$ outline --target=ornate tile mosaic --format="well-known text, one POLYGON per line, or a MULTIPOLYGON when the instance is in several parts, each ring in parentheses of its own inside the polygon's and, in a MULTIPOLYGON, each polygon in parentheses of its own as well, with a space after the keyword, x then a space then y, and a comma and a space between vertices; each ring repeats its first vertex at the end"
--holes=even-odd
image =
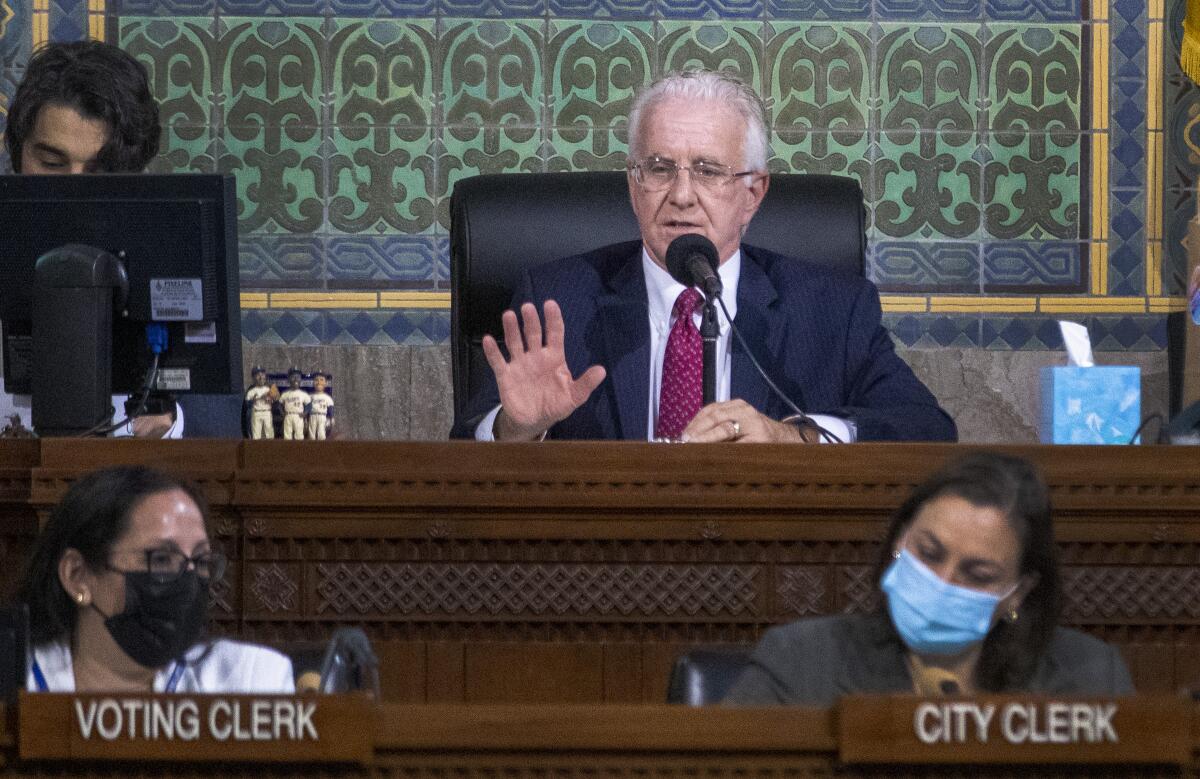
MULTIPOLYGON (((1061 333, 1056 320, 1050 317, 1022 316, 984 316, 981 321, 981 346, 987 349, 1006 351, 1011 350, 1058 350, 1062 348, 1061 333)), ((1078 317, 1065 317, 1074 320, 1078 317)))
POLYGON ((1085 244, 1062 242, 992 242, 983 245, 982 285, 985 293, 1051 292, 1076 293, 1085 291, 1087 279, 1083 263, 1085 244))
POLYGON ((29 57, 32 41, 31 15, 32 11, 31 4, 25 0, 0 0, 0 69, 21 66, 29 57))
POLYGON ((322 289, 326 278, 325 265, 327 254, 327 242, 317 236, 245 234, 239 240, 240 272, 240 282, 243 289, 263 289, 276 288, 299 289, 322 289))
MULTIPOLYGON (((834 173, 859 179, 867 196, 871 276, 891 295, 980 297, 980 314, 888 314, 902 343, 929 348, 968 344, 994 349, 1057 348, 1052 315, 992 315, 981 302, 990 295, 1146 296, 1180 294, 1186 261, 1182 240, 1195 207, 1200 150, 1200 91, 1182 77, 1174 61, 1184 1, 1166 0, 1167 24, 1159 25, 1143 0, 108 0, 109 34, 147 65, 164 116, 163 151, 152 170, 237 172, 245 290, 441 290, 448 280, 448 201, 456 180, 476 173, 618 169, 625 163, 627 111, 635 88, 663 70, 695 65, 735 69, 763 92, 770 111, 773 171, 834 173), (1151 128, 1157 99, 1162 104, 1161 144, 1151 128), (1146 175, 1160 147, 1164 170, 1146 175), (1161 233, 1162 251, 1146 251, 1161 233), (1146 197, 1156 181, 1162 196, 1146 197)), ((277 343, 441 343, 449 336, 445 309, 355 311, 255 310, 244 315, 246 339, 277 343)), ((31 0, 0 0, 0 87, 1 102, 34 43, 31 0)), ((1157 348, 1159 314, 1095 318, 1107 349, 1157 348)), ((49 38, 72 39, 86 34, 88 2, 49 0, 49 38)))
POLYGON ((771 120, 775 133, 784 143, 797 143, 805 135, 814 131, 830 130, 842 133, 849 131, 865 139, 869 116, 868 106, 871 95, 871 32, 868 24, 791 24, 773 23, 768 25, 765 42, 766 64, 766 86, 764 94, 773 107, 771 120))
POLYGON ((937 348, 950 347, 965 348, 978 347, 980 343, 980 319, 978 315, 947 316, 941 315, 918 316, 914 315, 885 315, 883 324, 899 342, 910 348, 937 348))
POLYGON ((944 292, 978 292, 980 287, 979 244, 972 243, 877 242, 871 247, 868 258, 868 275, 885 292, 926 292, 933 290, 944 292))
POLYGON ((326 251, 329 284, 340 289, 383 289, 387 288, 410 289, 433 288, 437 283, 436 265, 440 242, 432 236, 411 236, 399 235, 389 236, 359 235, 331 238, 326 251))
MULTIPOLYGON (((21 72, 0 68, 0 134, 4 131, 7 124, 7 110, 12 96, 21 77, 21 72)), ((0 142, 0 153, 6 154, 5 145, 0 142)), ((6 164, 1 170, 8 172, 8 168, 6 164)))
POLYGON ((768 17, 773 19, 824 20, 865 20, 870 18, 872 13, 872 0, 767 0, 766 8, 768 17))
POLYGON ((758 86, 763 83, 764 46, 762 40, 762 25, 748 22, 692 23, 664 21, 658 25, 660 35, 657 46, 659 72, 676 71, 691 67, 728 70, 736 73, 747 82, 758 86))
POLYGON ((879 0, 877 7, 878 16, 890 20, 928 20, 932 19, 955 20, 978 20, 982 18, 982 8, 979 0, 879 0))
POLYGON ((449 338, 449 311, 406 311, 402 312, 364 311, 333 311, 323 314, 323 324, 327 343, 337 344, 392 345, 426 346, 446 342, 449 338))

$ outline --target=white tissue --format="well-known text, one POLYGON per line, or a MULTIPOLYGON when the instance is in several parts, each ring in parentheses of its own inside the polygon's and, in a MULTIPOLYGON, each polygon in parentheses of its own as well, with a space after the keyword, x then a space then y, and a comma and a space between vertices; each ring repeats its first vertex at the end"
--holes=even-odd
POLYGON ((1059 326, 1068 355, 1068 365, 1078 367, 1094 367, 1094 362, 1089 334, 1085 326, 1070 321, 1058 321, 1059 326))

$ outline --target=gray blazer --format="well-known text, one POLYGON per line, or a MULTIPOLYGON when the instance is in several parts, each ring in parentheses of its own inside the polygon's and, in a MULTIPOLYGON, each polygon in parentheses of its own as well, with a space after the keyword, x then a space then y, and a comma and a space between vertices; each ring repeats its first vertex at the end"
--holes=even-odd
MULTIPOLYGON (((722 702, 734 705, 833 705, 841 695, 857 693, 912 693, 914 689, 903 645, 883 614, 816 617, 769 629, 757 646, 749 664, 722 702)), ((1127 668, 1115 647, 1075 630, 1058 627, 1028 686, 1028 692, 1082 695, 1122 695, 1134 692, 1127 668)))

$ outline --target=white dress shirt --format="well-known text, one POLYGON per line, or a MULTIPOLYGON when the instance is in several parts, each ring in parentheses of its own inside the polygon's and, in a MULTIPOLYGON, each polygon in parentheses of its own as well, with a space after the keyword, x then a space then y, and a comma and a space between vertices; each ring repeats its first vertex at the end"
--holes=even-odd
MULTIPOLYGON (((653 441, 661 392, 662 367, 671 326, 674 303, 685 288, 663 268, 654 262, 643 245, 642 262, 647 294, 650 337, 649 349, 650 357, 647 438, 653 441)), ((716 401, 730 401, 731 393, 731 354, 730 350, 731 328, 719 305, 717 313, 720 330, 717 347, 716 401)), ((721 298, 731 317, 737 317, 737 293, 742 257, 739 249, 719 266, 718 271, 723 287, 721 298)), ((825 415, 810 415, 811 419, 845 442, 855 441, 854 428, 844 419, 825 415)), ((494 441, 494 422, 502 406, 497 406, 476 426, 475 439, 482 441, 494 441)), ((702 316, 699 310, 692 315, 698 329, 702 316)))
MULTIPOLYGON (((279 652, 262 646, 222 639, 208 643, 196 644, 186 654, 182 670, 177 671, 175 662, 156 672, 153 684, 153 692, 204 693, 291 694, 295 691, 291 660, 279 652), (177 674, 175 689, 168 690, 170 680, 177 674)), ((70 647, 65 643, 54 642, 33 648, 25 689, 31 692, 42 691, 33 671, 33 661, 38 664, 49 692, 75 692, 75 682, 70 647)))

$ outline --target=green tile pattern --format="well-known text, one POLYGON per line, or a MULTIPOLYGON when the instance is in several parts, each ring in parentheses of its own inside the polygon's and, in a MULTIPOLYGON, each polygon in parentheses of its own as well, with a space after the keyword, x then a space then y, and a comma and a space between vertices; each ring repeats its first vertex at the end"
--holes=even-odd
MULTIPOLYGON (((760 90, 769 106, 772 172, 827 173, 855 177, 865 190, 872 241, 901 248, 936 294, 941 256, 990 256, 986 247, 1014 242, 996 257, 1022 257, 1022 242, 1070 242, 1086 263, 1090 195, 1090 22, 1002 21, 984 7, 975 16, 902 16, 874 0, 871 14, 840 19, 822 13, 700 15, 689 19, 666 7, 638 14, 581 13, 496 1, 472 17, 469 10, 317 16, 125 16, 117 21, 118 40, 149 67, 155 95, 163 105, 163 152, 153 169, 237 171, 242 234, 293 237, 327 249, 345 238, 438 241, 443 253, 453 183, 479 173, 621 169, 626 161, 628 112, 636 88, 663 71, 695 65, 735 70, 760 90)), ((431 290, 445 287, 433 264, 423 260, 431 290)), ((1116 36, 1119 10, 1112 0, 1113 49, 1127 44, 1116 36)), ((330 258, 336 276, 316 283, 337 288, 336 269, 356 266, 330 258)), ((411 288, 414 269, 388 269, 411 288)), ((961 274, 943 282, 961 294, 961 274)))

